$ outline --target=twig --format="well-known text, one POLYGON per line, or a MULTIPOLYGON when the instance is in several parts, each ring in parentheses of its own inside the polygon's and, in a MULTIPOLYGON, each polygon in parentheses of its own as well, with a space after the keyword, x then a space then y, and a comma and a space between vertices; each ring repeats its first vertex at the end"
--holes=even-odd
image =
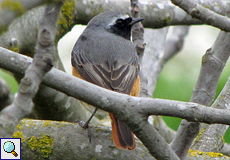
POLYGON ((193 17, 191 18, 196 18, 200 20, 206 24, 208 24, 212 26, 216 27, 224 31, 229 32, 230 30, 230 20, 228 17, 220 15, 206 8, 205 8, 192 0, 171 0, 173 4, 177 5, 185 11, 193 17))
POLYGON ((10 88, 4 80, 0 77, 0 111, 5 107, 11 104, 13 100, 13 96, 14 97, 10 90, 10 88))
POLYGON ((165 46, 165 53, 164 57, 165 61, 166 62, 181 50, 183 46, 184 42, 184 40, 186 36, 187 35, 189 30, 189 26, 174 26, 173 25, 171 34, 168 35, 167 40, 165 46))

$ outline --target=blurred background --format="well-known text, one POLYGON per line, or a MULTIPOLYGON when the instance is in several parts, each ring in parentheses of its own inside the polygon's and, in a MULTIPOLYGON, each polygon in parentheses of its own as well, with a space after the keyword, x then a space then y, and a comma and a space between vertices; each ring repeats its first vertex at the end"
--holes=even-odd
MULTIPOLYGON (((174 100, 184 101, 189 102, 194 87, 196 83, 201 65, 201 60, 207 49, 211 47, 219 33, 219 30, 215 28, 203 25, 201 26, 192 26, 185 40, 184 46, 181 52, 176 55, 165 65, 157 83, 155 92, 153 96, 156 98, 160 98, 174 100)), ((73 47, 78 37, 84 29, 84 26, 78 25, 73 28, 71 32, 67 33, 58 43, 58 48, 59 54, 62 60, 67 73, 71 74, 70 55, 73 47)), ((0 69, 0 76, 10 85, 12 92, 17 93, 18 86, 11 74, 4 71, 0 69)), ((229 76, 230 70, 230 63, 228 62, 220 78, 218 85, 216 97, 218 96, 225 84, 229 76)), ((181 119, 177 118, 167 117, 165 116, 163 117, 166 122, 168 126, 175 130, 178 128, 181 119)), ((230 143, 230 130, 228 130, 225 136, 225 141, 230 143)))

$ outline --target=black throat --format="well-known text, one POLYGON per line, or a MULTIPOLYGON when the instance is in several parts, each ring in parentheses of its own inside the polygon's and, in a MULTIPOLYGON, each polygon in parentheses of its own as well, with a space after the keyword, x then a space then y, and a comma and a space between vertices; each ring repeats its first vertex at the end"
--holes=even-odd
POLYGON ((108 28, 105 29, 110 32, 120 36, 128 40, 130 40, 131 34, 131 28, 132 26, 123 27, 119 27, 115 25, 113 25, 108 28))

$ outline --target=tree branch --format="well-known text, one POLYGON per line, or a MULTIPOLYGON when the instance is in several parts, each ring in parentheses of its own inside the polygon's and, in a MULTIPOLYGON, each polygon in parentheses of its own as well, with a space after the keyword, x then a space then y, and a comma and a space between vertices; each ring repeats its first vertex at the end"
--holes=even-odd
MULTIPOLYGON (((158 6, 159 8, 161 7, 159 6, 158 6)), ((153 90, 155 89, 150 89, 153 90)))
MULTIPOLYGON (((77 100, 67 96, 66 95, 55 90, 41 85, 39 88, 39 90, 34 99, 33 98, 36 107, 33 111, 37 118, 44 119, 50 119, 70 121, 79 120, 87 120, 91 113, 85 109, 85 105, 81 102, 77 101, 77 100)), ((0 36, 0 46, 4 46, 13 50, 24 54, 32 57, 34 53, 36 42, 38 23, 42 16, 44 12, 44 5, 30 10, 23 15, 19 18, 14 21, 9 27, 7 32, 0 36)), ((57 53, 56 52, 54 66, 60 69, 64 69, 63 68, 62 64, 57 53)), ((62 7, 62 12, 68 13, 65 8, 70 4, 69 0, 66 0, 63 9, 62 7)), ((100 123, 97 118, 93 118, 92 121, 93 124, 98 124, 100 123)), ((15 75, 19 83, 23 75, 15 75)), ((59 18, 59 21, 64 21, 63 15, 62 18, 59 18)), ((59 28, 58 33, 60 32, 63 28, 59 28)), ((13 58, 11 60, 15 62, 13 58)), ((67 29, 70 30, 70 28, 67 29)))
MULTIPOLYGON (((142 11, 141 17, 146 19, 143 22, 144 26, 150 28, 160 28, 173 25, 185 25, 204 24, 201 21, 191 17, 191 16, 178 7, 172 4, 170 0, 160 0, 162 1, 150 2, 142 2, 138 5, 142 11)), ((74 14, 71 14, 72 12, 70 3, 67 4, 65 11, 64 19, 60 20, 59 23, 63 25, 58 32, 61 35, 63 35, 69 31, 74 24, 87 24, 90 19, 103 11, 114 10, 120 11, 122 12, 127 11, 130 6, 129 1, 117 1, 113 0, 109 1, 101 0, 95 0, 93 4, 92 1, 88 0, 84 1, 75 0, 74 14), (70 12, 66 12, 67 10, 70 12)), ((10 42, 12 37, 16 38, 18 42, 21 49, 23 49, 22 44, 24 40, 30 39, 30 45, 27 45, 27 47, 34 48, 36 41, 34 37, 36 37, 36 30, 38 22, 45 7, 38 7, 28 11, 21 17, 15 20, 17 23, 14 22, 9 26, 7 34, 0 38, 0 46, 8 48, 10 42), (20 37, 14 32, 17 31, 20 33, 20 37), (28 33, 22 30, 31 31, 28 33), (34 45, 30 47, 33 43, 34 45), (25 19, 25 15, 27 15, 25 19)), ((224 15, 227 7, 228 2, 224 2, 224 3, 220 0, 205 0, 207 1, 196 0, 197 3, 203 6, 209 6, 209 9, 219 14, 224 15)), ((34 2, 27 2, 27 0, 19 0, 27 3, 24 4, 31 4, 29 8, 37 5, 45 2, 41 0, 34 2)), ((1 17, 7 17, 4 10, 1 17)), ((11 22, 14 19, 9 18, 11 22)), ((0 12, 2 11, 0 7, 0 12)))
MULTIPOLYGON (((144 42, 144 28, 141 22, 140 22, 136 24, 132 27, 132 40, 136 47, 136 50, 139 57, 140 63, 144 54, 145 45, 144 42)), ((139 7, 138 0, 131 0, 131 13, 133 18, 141 18, 140 16, 140 12, 138 11, 140 11, 139 7)))
MULTIPOLYGON (((155 73, 159 73, 162 68, 162 66, 155 67, 153 70, 152 65, 146 65, 146 63, 148 63, 155 64, 153 63, 160 64, 156 62, 163 62, 165 58, 161 58, 163 57, 158 55, 156 59, 156 54, 160 54, 156 52, 158 47, 159 50, 163 50, 163 47, 159 45, 155 49, 155 44, 165 42, 165 39, 152 39, 152 37, 150 41, 150 34, 153 38, 157 35, 160 37, 165 37, 163 36, 167 34, 167 32, 163 32, 168 29, 156 30, 154 31, 150 29, 146 29, 145 36, 145 41, 148 42, 148 54, 144 55, 145 45, 143 41, 144 41, 144 29, 141 23, 136 24, 138 25, 134 25, 132 32, 132 36, 134 44, 136 44, 136 49, 139 56, 140 61, 141 65, 141 68, 145 67, 143 68, 145 69, 141 69, 140 76, 141 88, 139 97, 152 97, 151 95, 153 94, 154 90, 149 90, 149 88, 153 88, 156 84, 154 80, 158 79, 159 74, 155 73), (145 57, 145 61, 142 61, 143 56, 145 57), (149 91, 152 94, 148 94, 148 89, 149 91), (150 75, 154 74, 154 78, 150 75), (150 74, 144 74, 146 73, 152 73, 150 74)), ((157 116, 153 116, 148 118, 148 122, 155 128, 166 141, 168 144, 172 140, 175 134, 175 131, 174 131, 168 127, 162 118, 163 117, 157 116)), ((140 9, 137 0, 131 0, 131 11, 132 17, 136 18, 140 18, 140 9)), ((161 54, 164 54, 162 51, 161 54)))
POLYGON ((38 0, 34 1, 26 0, 18 0, 13 2, 4 0, 3 0, 1 1, 0 2, 0 18, 1 16, 0 23, 0 34, 6 30, 7 30, 8 25, 17 17, 23 14, 28 10, 35 7, 45 3, 46 2, 48 1, 44 0, 38 0))
MULTIPOLYGON (((199 135, 199 139, 193 143, 192 149, 203 151, 209 151, 216 152, 220 152, 224 144, 224 141, 223 136, 227 130, 229 126, 218 124, 210 125, 202 124, 202 127, 199 135)), ((213 103, 212 107, 215 108, 229 110, 230 108, 230 98, 229 100, 230 92, 230 80, 229 78, 225 85, 215 102, 213 103)), ((228 52, 230 51, 230 47, 227 45, 228 44, 220 46, 228 50, 223 50, 223 52, 228 52)), ((229 33, 222 32, 222 34, 223 34, 229 37, 229 33)), ((227 40, 223 40, 225 41, 225 44, 230 39, 229 38, 227 40)), ((218 48, 220 48, 219 44, 216 44, 216 47, 219 46, 218 48)), ((228 57, 222 57, 227 59, 226 60, 227 62, 228 57)))
MULTIPOLYGON (((35 99, 36 109, 36 113, 37 117, 44 119, 52 119, 69 121, 73 121, 77 119, 86 120, 90 113, 88 111, 84 112, 84 106, 82 103, 68 97, 51 89, 43 89, 43 92, 38 91, 37 97, 47 97, 42 101, 35 99), (63 99, 57 103, 56 99, 57 97, 59 101, 61 97, 63 99), (55 103, 47 103, 47 101, 52 101, 55 103), (52 115, 49 114, 52 113, 52 115)), ((41 19, 41 15, 44 11, 44 7, 37 7, 27 12, 22 16, 14 21, 10 26, 7 32, 0 37, 0 46, 7 48, 11 48, 10 44, 17 42, 17 48, 12 50, 25 54, 32 56, 34 52, 34 47, 36 43, 35 37, 37 37, 38 19, 41 19)), ((148 82, 147 86, 148 90, 143 92, 148 92, 148 96, 152 96, 158 78, 164 62, 162 49, 164 48, 164 44, 165 40, 163 39, 167 33, 166 30, 168 29, 164 29, 160 30, 149 31, 152 33, 146 33, 146 35, 154 34, 150 41, 146 41, 149 47, 147 49, 149 53, 145 54, 144 58, 146 63, 142 64, 142 71, 146 70, 148 74, 145 75, 148 82), (154 37, 160 37, 156 41, 154 37), (151 45, 153 41, 155 42, 153 46, 151 45)), ((70 27, 64 28, 58 28, 65 32, 69 31, 70 27)), ((95 117, 92 122, 99 123, 99 122, 95 117)), ((75 5, 75 7, 81 8, 82 6, 75 5)), ((87 19, 93 18, 88 16, 83 19, 89 18, 87 19)), ((70 5, 66 2, 66 6, 70 5)), ((120 6, 120 2, 119 4, 114 4, 116 5, 120 6)), ((62 8, 63 12, 66 11, 62 8)), ((128 2, 127 5, 131 5, 128 2)), ((62 19, 60 22, 64 22, 62 19)), ((69 23, 68 26, 72 26, 69 23)), ((82 5, 87 5, 86 3, 82 5)), ((67 23, 68 21, 64 21, 67 23)))
POLYGON ((225 143, 222 149, 221 153, 223 153, 225 155, 230 156, 230 144, 225 143))
MULTIPOLYGON (((230 37, 229 33, 228 33, 221 31, 211 49, 208 49, 205 55, 203 56, 202 61, 202 65, 197 83, 192 95, 191 102, 195 102, 201 104, 209 106, 212 102, 214 98, 216 91, 217 84, 222 71, 225 65, 230 53, 229 39, 230 37)), ((182 159, 186 157, 187 153, 188 150, 197 134, 198 134, 200 128, 200 124, 198 123, 192 123, 185 121, 187 120, 182 120, 182 121, 177 132, 176 136, 170 145, 172 146, 172 148, 176 150, 176 152, 182 159)))
POLYGON ((172 29, 171 34, 170 33, 167 37, 167 40, 165 46, 164 54, 164 58, 166 62, 181 50, 183 46, 184 42, 184 40, 189 31, 189 26, 174 26, 170 29, 172 29))
MULTIPOLYGON (((110 112, 114 114, 120 119, 127 123, 131 129, 142 141, 146 142, 147 147, 148 146, 146 140, 140 134, 142 127, 148 124, 140 120, 145 119, 150 115, 160 115, 173 116, 187 119, 191 121, 197 122, 199 121, 207 123, 220 123, 230 125, 230 111, 226 110, 211 108, 197 104, 193 103, 165 100, 148 98, 144 98, 134 97, 111 91, 97 86, 72 76, 53 68, 44 78, 44 84, 65 93, 78 99, 86 102, 106 111, 110 112), (62 77, 61 79, 58 77, 62 77), (129 118, 134 117, 136 118, 129 118)), ((23 65, 31 62, 31 59, 26 61, 26 59, 21 57, 21 55, 17 54, 18 59, 16 59, 16 53, 1 48, 0 56, 1 56, 3 61, 0 66, 13 72, 18 72, 24 70, 27 66, 22 67, 23 65), (18 63, 14 63, 9 66, 10 57, 14 57, 18 63), (17 61, 20 59, 22 61, 17 61)), ((147 133, 151 135, 154 133, 147 133)))
MULTIPOLYGON (((203 24, 203 22, 197 19, 193 18, 188 14, 178 7, 177 7, 173 5, 172 4, 170 0, 163 0, 159 1, 147 1, 141 2, 139 3, 139 7, 142 12, 141 13, 141 17, 146 19, 142 22, 145 27, 152 28, 160 28, 173 25, 184 25, 203 24)), ((103 11, 114 10, 122 12, 125 12, 129 6, 130 5, 128 1, 117 1, 113 0, 109 1, 99 0, 95 0, 93 4, 91 1, 86 0, 88 1, 76 1, 75 13, 76 15, 76 20, 78 23, 85 24, 94 16, 102 12, 103 11)), ((217 0, 208 0, 204 1, 200 0, 196 0, 197 3, 202 5, 203 6, 209 6, 210 9, 215 12, 222 15, 225 15, 225 11, 227 7, 226 4, 230 2, 224 2, 224 5, 221 0, 215 1, 217 0), (220 4, 216 7, 217 5, 215 4, 220 4), (219 8, 221 5, 221 9, 219 8)))
MULTIPOLYGON (((8 31, 0 36, 0 46, 6 48, 10 48, 10 44, 13 44, 12 39, 16 40, 18 44, 17 50, 21 53, 25 54, 29 56, 33 56, 34 48, 36 44, 37 30, 38 26, 38 22, 41 18, 41 15, 44 11, 44 7, 42 6, 30 10, 23 15, 19 18, 12 22, 8 29, 8 31)), ((60 26, 69 26, 67 27, 59 27, 58 33, 59 37, 70 30, 72 25, 79 23, 83 24, 87 24, 90 19, 97 14, 101 13, 101 11, 112 10, 110 9, 117 10, 123 12, 127 10, 130 5, 128 1, 122 1, 122 6, 120 1, 109 1, 106 3, 102 0, 96 0, 92 5, 91 1, 76 1, 75 7, 73 13, 72 12, 70 3, 67 3, 65 9, 63 10, 63 18, 59 20, 59 24, 64 24, 60 26), (64 14, 68 10, 69 10, 68 14, 64 14), (87 11, 87 13, 84 12, 87 11)), ((163 0, 159 2, 153 2, 141 3, 139 6, 142 11, 141 17, 146 19, 143 22, 146 27, 159 28, 171 25, 183 25, 200 24, 202 23, 195 23, 191 16, 187 14, 181 9, 171 4, 170 0, 163 0)), ((203 6, 209 6, 210 9, 220 14, 224 15, 226 5, 223 5, 221 1, 215 0, 210 0, 208 1, 197 1, 203 6), (214 4, 218 3, 218 7, 214 4)), ((198 21, 195 19, 196 22, 198 21)))
MULTIPOLYGON (((157 159, 178 159, 178 158, 175 153, 168 145, 164 138, 157 132, 156 128, 151 126, 147 121, 145 122, 137 122, 139 123, 143 123, 141 126, 145 126, 140 129, 141 130, 136 129, 140 127, 140 126, 136 126, 132 128, 135 129, 135 134, 140 138, 141 138, 144 145, 147 146, 151 154, 152 155, 157 159), (154 134, 150 135, 144 133, 149 133, 149 132, 154 134)), ((143 35, 144 37, 144 28, 140 21, 132 27, 132 40, 135 44, 137 53, 139 57, 139 62, 142 62, 142 58, 144 54, 145 46, 146 45, 142 42, 144 41, 143 35)), ((133 18, 140 18, 140 16, 138 0, 131 0, 131 13, 133 18)), ((147 83, 146 85, 147 80, 143 73, 144 72, 140 73, 141 90, 140 95, 141 97, 146 96, 144 97, 148 96, 146 92, 144 94, 143 91, 147 91, 147 83)))
POLYGON ((10 88, 4 80, 0 77, 0 111, 5 107, 11 104, 13 100, 14 97, 10 90, 10 88))
POLYGON ((44 75, 51 69, 53 65, 52 63, 55 50, 54 49, 54 39, 56 31, 55 27, 61 6, 61 3, 57 3, 55 7, 51 4, 47 7, 43 17, 47 17, 40 21, 38 41, 36 49, 36 53, 33 61, 26 71, 24 77, 21 81, 19 87, 18 93, 12 104, 1 111, 0 116, 2 129, 0 133, 0 137, 11 137, 12 134, 16 126, 21 119, 29 115, 32 111, 33 105, 32 100, 35 95, 42 80, 44 75))
POLYGON ((93 134, 91 135, 92 140, 90 144, 86 131, 77 124, 64 122, 37 120, 32 120, 28 119, 26 120, 22 120, 17 127, 13 137, 18 137, 22 138, 22 159, 26 160, 45 159, 63 159, 67 160, 80 159, 104 159, 108 160, 121 159, 130 159, 134 160, 147 159, 153 159, 153 157, 149 154, 147 149, 143 146, 139 140, 137 140, 137 145, 135 150, 130 151, 119 149, 115 147, 111 138, 112 136, 111 128, 99 125, 100 126, 90 126, 90 130, 93 134), (42 142, 46 144, 41 144, 42 140, 46 140, 42 142))
MULTIPOLYGON (((59 159, 72 160, 76 158, 84 160, 85 159, 101 159, 112 160, 116 159, 137 160, 155 160, 149 153, 147 149, 137 140, 137 145, 135 150, 129 151, 121 149, 117 149, 113 144, 111 137, 112 137, 111 129, 103 126, 90 126, 91 132, 93 132, 92 137, 92 141, 93 142, 89 143, 88 137, 84 129, 82 129, 79 125, 65 122, 50 121, 38 120, 33 120, 27 119, 25 120, 21 120, 14 133, 13 137, 17 138, 21 138, 22 146, 21 158, 24 160, 34 160, 39 159, 43 160, 50 159, 59 159)), ((227 160, 230 158, 218 153, 212 153, 200 152, 193 150, 189 154, 188 160, 207 159, 223 160, 227 160)))
POLYGON ((191 18, 196 18, 207 24, 218 28, 224 31, 229 32, 230 30, 230 20, 228 17, 221 15, 218 14, 200 5, 192 0, 185 0, 187 1, 181 0, 171 0, 173 4, 177 5, 185 11, 193 17, 191 18))

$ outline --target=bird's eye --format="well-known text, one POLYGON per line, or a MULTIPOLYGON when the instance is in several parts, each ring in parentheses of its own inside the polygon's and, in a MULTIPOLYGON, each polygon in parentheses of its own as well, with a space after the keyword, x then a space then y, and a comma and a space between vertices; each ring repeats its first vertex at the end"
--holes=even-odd
POLYGON ((116 24, 120 26, 123 26, 124 24, 124 20, 120 18, 116 20, 116 24))
POLYGON ((129 17, 125 19, 126 23, 128 24, 132 22, 132 18, 130 17, 129 17))

